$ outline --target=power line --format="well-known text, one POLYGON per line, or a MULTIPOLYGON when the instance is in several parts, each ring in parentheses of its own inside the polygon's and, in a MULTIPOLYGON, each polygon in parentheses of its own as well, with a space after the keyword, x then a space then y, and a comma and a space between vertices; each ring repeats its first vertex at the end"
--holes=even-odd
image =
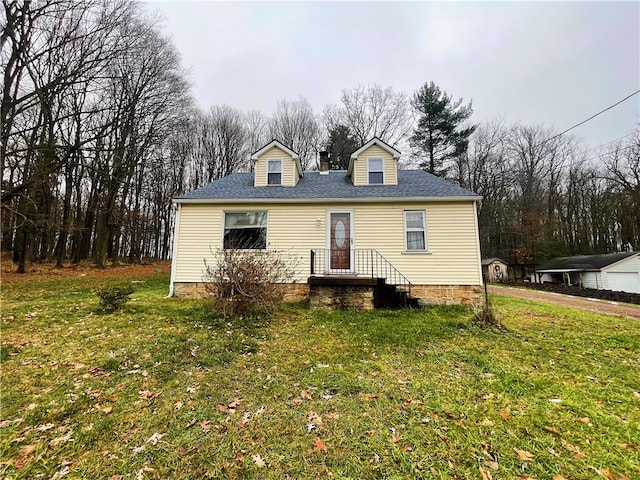
POLYGON ((565 130, 547 139, 545 143, 557 138, 566 133, 589 121, 607 111, 622 103, 640 92, 640 90, 637 90, 614 104, 602 110, 588 118, 565 130))
MULTIPOLYGON (((587 162, 595 159, 599 159, 602 158, 603 154, 599 154, 582 160, 583 162, 587 162)), ((627 145, 622 147, 621 147, 619 151, 622 152, 626 152, 624 151, 630 150, 636 146, 634 145, 627 145)))
POLYGON ((618 138, 599 145, 586 150, 581 153, 584 154, 596 150, 608 145, 619 141, 634 135, 638 132, 634 131, 624 136, 618 138))

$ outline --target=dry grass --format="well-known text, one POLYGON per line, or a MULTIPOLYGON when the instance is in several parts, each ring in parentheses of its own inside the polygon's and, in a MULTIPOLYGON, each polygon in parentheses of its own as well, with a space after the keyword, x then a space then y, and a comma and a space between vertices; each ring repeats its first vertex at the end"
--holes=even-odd
POLYGON ((84 478, 88 479, 179 478, 481 478, 482 472, 495 478, 640 478, 640 323, 513 299, 499 298, 493 300, 507 333, 474 326, 473 312, 460 308, 435 308, 425 311, 379 311, 367 313, 310 311, 302 305, 283 306, 272 318, 246 318, 229 321, 213 317, 200 301, 163 298, 168 289, 166 273, 127 267, 111 270, 112 278, 93 271, 32 276, 32 282, 3 280, 0 472, 6 478, 84 478), (102 315, 91 289, 98 283, 133 282, 137 290, 122 311, 102 315))

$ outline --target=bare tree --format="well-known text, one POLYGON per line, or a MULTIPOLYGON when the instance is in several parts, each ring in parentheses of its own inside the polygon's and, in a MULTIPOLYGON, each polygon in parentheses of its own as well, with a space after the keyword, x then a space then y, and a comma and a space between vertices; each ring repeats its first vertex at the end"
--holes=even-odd
POLYGON ((352 89, 343 89, 339 104, 326 107, 323 115, 325 126, 327 130, 335 129, 339 124, 348 127, 361 145, 376 136, 394 147, 406 139, 411 130, 413 123, 407 94, 394 91, 391 87, 383 88, 377 84, 371 85, 360 85, 352 89))
POLYGON ((269 133, 271 137, 277 139, 299 154, 302 167, 305 171, 314 165, 315 156, 321 141, 321 132, 320 125, 309 102, 301 96, 297 101, 279 100, 269 122, 269 133))

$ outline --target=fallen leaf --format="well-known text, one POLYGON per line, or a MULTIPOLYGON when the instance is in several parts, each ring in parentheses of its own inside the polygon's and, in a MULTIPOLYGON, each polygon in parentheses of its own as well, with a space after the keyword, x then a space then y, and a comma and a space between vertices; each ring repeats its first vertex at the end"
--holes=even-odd
POLYGON ((109 480, 122 480, 122 475, 118 474, 115 474, 110 477, 109 476, 109 480))
POLYGON ((586 417, 583 417, 579 419, 580 422, 586 424, 590 424, 591 422, 590 418, 586 417))
POLYGON ((315 451, 327 453, 328 450, 326 445, 323 441, 323 440, 318 437, 311 442, 313 447, 315 451))
POLYGON ((106 415, 107 414, 111 413, 113 409, 111 406, 108 406, 101 409, 102 413, 106 415))
POLYGON ((173 407, 175 411, 176 410, 180 410, 182 408, 183 404, 183 402, 179 400, 175 402, 173 407))
POLYGON ((484 469, 481 467, 479 467, 479 471, 481 476, 481 480, 492 480, 492 477, 489 472, 484 469))
POLYGON ((228 404, 228 406, 230 409, 234 409, 241 405, 242 399, 238 398, 235 398, 233 401, 228 404))
POLYGON ((229 413, 229 409, 226 405, 218 404, 217 407, 218 410, 223 413, 229 413))
POLYGON ((265 461, 263 460, 259 454, 254 454, 253 456, 252 454, 252 459, 256 466, 259 467, 265 467, 266 465, 265 461))
POLYGON ((165 434, 157 433, 156 431, 147 441, 147 443, 150 443, 155 446, 165 434))
POLYGON ((491 420, 487 419, 483 419, 480 424, 484 426, 493 426, 494 424, 491 420))
POLYGON ((502 411, 501 410, 500 415, 503 419, 507 421, 509 420, 511 416, 510 412, 506 411, 502 411))
POLYGON ((49 442, 49 448, 54 448, 61 444, 69 442, 74 440, 71 437, 73 430, 70 430, 69 432, 64 435, 60 437, 55 438, 49 442))
POLYGON ((340 418, 340 414, 338 413, 329 412, 324 415, 326 419, 330 419, 331 420, 340 418))
POLYGON ((295 398, 297 399, 292 400, 292 403, 297 406, 301 405, 303 402, 304 401, 300 398, 295 398))
POLYGON ((312 400, 312 396, 311 395, 308 391, 304 390, 303 389, 300 393, 300 396, 305 399, 310 400, 312 400))
POLYGON ((597 469, 597 472, 604 477, 611 480, 615 480, 616 478, 615 474, 609 469, 607 468, 603 468, 601 469, 597 469))
POLYGON ((533 458, 533 454, 527 451, 516 448, 514 448, 514 450, 517 454, 521 461, 529 462, 534 459, 533 458))
POLYGON ((555 474, 552 478, 552 480, 566 480, 565 477, 555 474))
POLYGON ((212 424, 211 422, 207 420, 202 420, 204 421, 200 422, 200 428, 205 432, 207 432, 211 430, 212 428, 212 424))
POLYGON ((143 480, 144 478, 144 474, 148 472, 152 472, 155 470, 152 468, 147 466, 143 466, 138 472, 136 475, 136 480, 143 480))
POLYGON ((411 445, 407 445, 402 448, 402 451, 406 452, 410 452, 413 451, 413 447, 411 445))
POLYGON ((68 466, 65 466, 60 470, 54 473, 54 474, 51 478, 51 480, 54 480, 62 478, 69 474, 70 470, 68 466))
POLYGON ((496 461, 487 460, 486 462, 485 460, 485 465, 493 470, 498 470, 499 466, 498 462, 496 461))
POLYGON ((564 440, 561 440, 561 443, 564 448, 572 453, 575 458, 584 458, 587 456, 579 450, 579 448, 569 443, 564 440))
POLYGON ((35 428, 35 430, 39 432, 43 432, 51 429, 55 427, 55 425, 51 423, 47 423, 47 424, 40 425, 35 428))
POLYGON ((526 476, 518 476, 517 479, 520 480, 537 480, 537 478, 536 477, 526 476))
POLYGON ((30 454, 35 450, 37 446, 35 445, 25 445, 20 451, 20 456, 24 457, 29 455, 30 454))
POLYGON ((308 415, 308 422, 311 423, 315 424, 317 426, 322 426, 323 422, 321 416, 319 415, 315 412, 311 411, 308 415))
POLYGON ((147 400, 151 400, 157 396, 157 394, 156 393, 149 390, 140 390, 139 393, 140 398, 146 399, 147 400))

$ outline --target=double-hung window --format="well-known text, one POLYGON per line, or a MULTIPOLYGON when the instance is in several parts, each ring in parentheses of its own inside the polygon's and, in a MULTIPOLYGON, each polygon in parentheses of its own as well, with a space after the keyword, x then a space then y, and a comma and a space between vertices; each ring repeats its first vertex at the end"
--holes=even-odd
POLYGON ((368 181, 369 185, 375 185, 384 183, 384 163, 383 158, 376 157, 374 158, 368 158, 368 181))
POLYGON ((282 160, 277 159, 275 160, 268 160, 267 165, 267 185, 282 185, 282 160))
POLYGON ((426 251, 427 244, 426 239, 426 232, 425 211, 421 210, 408 210, 404 212, 405 220, 405 235, 406 251, 415 252, 426 251))
POLYGON ((249 211, 247 212, 225 212, 224 225, 224 234, 223 245, 224 249, 265 249, 267 236, 267 211, 249 211))

